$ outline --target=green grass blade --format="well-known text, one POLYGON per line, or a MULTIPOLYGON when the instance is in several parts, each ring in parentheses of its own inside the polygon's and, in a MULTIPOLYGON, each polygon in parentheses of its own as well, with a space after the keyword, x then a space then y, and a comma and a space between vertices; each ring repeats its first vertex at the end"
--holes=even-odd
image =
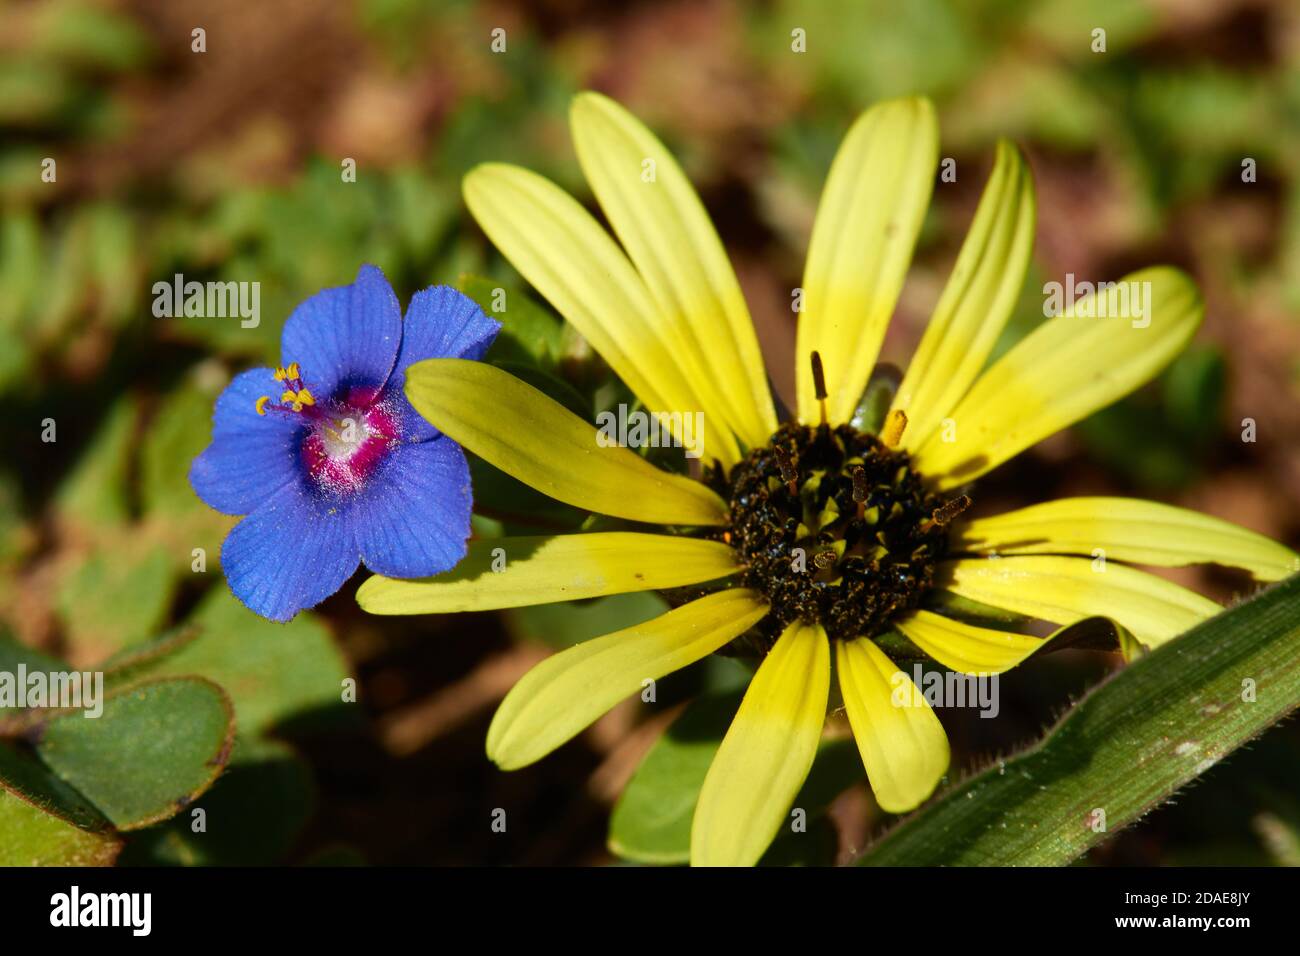
POLYGON ((1300 576, 1293 576, 1241 605, 1202 624, 1130 665, 1089 694, 1036 746, 965 781, 885 835, 858 860, 863 865, 1062 865, 1169 799, 1180 788, 1294 710, 1300 702, 1300 576))

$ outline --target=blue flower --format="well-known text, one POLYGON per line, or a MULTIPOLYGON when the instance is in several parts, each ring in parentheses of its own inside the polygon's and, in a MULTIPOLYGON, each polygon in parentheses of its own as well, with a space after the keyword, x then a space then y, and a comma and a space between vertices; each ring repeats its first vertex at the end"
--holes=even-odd
POLYGON ((461 448, 418 415, 403 395, 406 370, 413 362, 436 357, 482 358, 501 326, 455 289, 437 285, 414 295, 404 320, 398 299, 380 269, 365 264, 352 285, 323 290, 297 307, 284 325, 281 344, 283 368, 256 368, 239 374, 216 400, 212 444, 194 460, 188 477, 199 498, 219 512, 246 516, 227 535, 220 558, 230 589, 251 611, 282 622, 336 592, 363 561, 371 571, 394 577, 428 577, 455 566, 466 553, 472 501, 468 466, 461 448))

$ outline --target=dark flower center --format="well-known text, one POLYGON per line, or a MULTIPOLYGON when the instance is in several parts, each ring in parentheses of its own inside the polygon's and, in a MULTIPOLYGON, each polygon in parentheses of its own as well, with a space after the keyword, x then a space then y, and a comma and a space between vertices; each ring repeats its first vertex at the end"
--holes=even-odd
POLYGON ((732 469, 727 480, 714 471, 705 478, 730 501, 731 524, 725 536, 746 565, 741 584, 765 594, 772 610, 750 636, 764 652, 796 617, 821 624, 832 639, 847 640, 878 633, 896 614, 915 607, 933 583, 935 566, 947 547, 946 524, 970 502, 963 495, 949 500, 926 489, 905 451, 888 448, 879 438, 846 425, 814 427, 788 423, 779 428, 767 446, 756 449, 732 469))

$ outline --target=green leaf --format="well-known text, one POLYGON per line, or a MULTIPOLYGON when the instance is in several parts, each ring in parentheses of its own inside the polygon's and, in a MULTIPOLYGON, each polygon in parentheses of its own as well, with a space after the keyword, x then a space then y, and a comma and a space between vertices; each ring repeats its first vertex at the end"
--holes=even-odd
POLYGON ((74 788, 120 830, 134 830, 171 817, 193 801, 210 787, 230 759, 234 730, 234 711, 224 690, 209 681, 193 677, 145 682, 108 695, 99 718, 88 718, 79 711, 63 712, 51 718, 39 731, 36 749, 39 756, 62 780, 74 788))
POLYGON ((131 442, 138 415, 138 403, 129 396, 116 402, 72 472, 58 490, 56 503, 62 516, 90 524, 117 523, 128 518, 127 483, 131 442))
POLYGON ((1142 657, 1084 698, 1040 744, 967 780, 884 836, 859 861, 868 865, 1057 865, 1069 863, 1113 833, 1171 798, 1178 790, 1300 705, 1300 577, 1295 575, 1232 610, 1215 617, 1142 657), (1105 831, 1095 827, 1098 809, 1105 812, 1105 831))
POLYGON ((769 12, 755 16, 771 16, 779 24, 773 31, 780 39, 766 47, 769 55, 789 50, 789 24, 797 23, 807 31, 810 52, 817 37, 816 56, 795 58, 811 62, 792 65, 785 59, 783 70, 807 70, 821 97, 858 104, 889 96, 921 93, 925 94, 960 88, 981 61, 982 48, 979 28, 990 15, 986 9, 978 19, 964 8, 972 5, 933 0, 917 0, 905 4, 853 3, 801 3, 794 0, 763 6, 769 12))
MULTIPOLYGON (((1220 764, 1158 813, 1152 824, 1162 832, 1161 843, 1169 849, 1160 858, 1161 865, 1227 865, 1229 860, 1249 860, 1249 865, 1300 865, 1300 856, 1288 861, 1288 833, 1300 832, 1300 740, 1286 724, 1275 726, 1251 745, 1236 752, 1229 765, 1220 764)), ((1126 842, 1131 846, 1143 842, 1141 832, 1126 842)))
POLYGON ((166 397, 146 430, 141 451, 141 499, 146 513, 172 517, 185 515, 203 507, 188 482, 189 464, 206 446, 210 438, 213 405, 216 395, 209 390, 196 387, 184 387, 175 390, 166 397))
POLYGON ((79 796, 33 759, 0 744, 0 857, 0 866, 103 866, 113 864, 122 842, 108 827, 104 819, 79 796))
POLYGON ((878 434, 883 425, 890 406, 901 382, 901 373, 896 367, 882 364, 875 368, 858 402, 850 423, 859 430, 878 434))
POLYGON ((1219 423, 1222 422, 1227 378, 1227 363, 1222 352, 1217 347, 1202 346, 1191 348, 1172 363, 1162 379, 1164 403, 1173 426, 1195 447, 1203 449, 1217 437, 1219 423))
POLYGON ((322 624, 313 615, 301 614, 285 625, 267 621, 244 608, 224 587, 214 588, 187 622, 198 628, 200 634, 139 670, 153 676, 198 674, 220 684, 233 700, 241 734, 252 736, 291 726, 299 729, 328 723, 331 727, 354 715, 342 702, 343 682, 349 675, 348 667, 322 624))
POLYGON ((404 243, 418 260, 426 259, 433 251, 439 237, 455 221, 459 203, 459 195, 454 181, 428 176, 419 166, 395 171, 391 182, 389 199, 396 227, 404 243))
MULTIPOLYGON (((666 864, 686 863, 689 859, 691 823, 701 787, 721 741, 740 703, 740 692, 703 697, 690 704, 648 752, 613 809, 607 845, 617 856, 643 863, 666 864)), ((813 769, 792 805, 805 811, 809 834, 792 834, 792 845, 776 851, 773 859, 801 857, 803 851, 796 849, 801 836, 814 843, 815 823, 838 794, 865 775, 852 739, 822 740, 813 769)))
MULTIPOLYGON (((29 555, 38 543, 36 517, 29 508, 24 507, 22 491, 17 476, 12 473, 0 473, 0 566, 10 565, 29 555)), ((3 377, 3 370, 0 370, 0 381, 3 377)), ((0 349, 4 341, 0 340, 0 349)), ((10 587, 14 583, 11 578, 10 587)))
MULTIPOLYGON (((13 680, 17 681, 17 672, 19 665, 23 665, 28 673, 39 672, 65 671, 68 665, 56 658, 46 655, 19 642, 7 633, 0 633, 0 674, 13 675, 13 680)), ((0 721, 18 711, 17 706, 10 706, 0 703, 0 721)))
MULTIPOLYGON (((4 389, 26 372, 34 350, 26 324, 35 303, 39 298, 44 266, 44 246, 37 218, 29 211, 6 213, 0 223, 0 389, 4 389)), ((0 162, 0 191, 3 191, 4 162, 0 162)), ((3 79, 0 75, 0 96, 3 96, 3 79)))
POLYGON ((722 737, 739 704, 740 693, 702 698, 690 704, 647 753, 613 809, 607 842, 611 852, 623 858, 645 863, 671 864, 688 862, 691 823, 699 792, 722 737))
POLYGON ((58 611, 66 628, 68 641, 89 657, 103 657, 133 643, 143 641, 161 625, 171 604, 176 585, 175 568, 167 550, 137 537, 115 542, 107 541, 77 564, 59 586, 58 611))
POLYGON ((1094 458, 1143 487, 1159 489, 1177 488, 1193 479, 1209 449, 1219 437, 1224 411, 1226 368, 1222 354, 1215 348, 1193 348, 1178 357, 1156 382, 1156 388, 1130 396, 1076 424, 1076 432, 1094 458))
POLYGON ((1091 31, 1099 25, 1105 25, 1108 52, 1117 53, 1130 48, 1153 34, 1159 28, 1158 5, 1142 0, 1101 0, 1085 5, 1063 0, 1047 0, 1032 7, 1022 19, 1020 29, 1027 30, 1035 43, 1066 59, 1073 60, 1085 59, 1091 55, 1091 31))
POLYGON ((150 44, 149 36, 137 21, 125 13, 101 8, 93 4, 75 2, 55 4, 42 8, 33 19, 29 48, 43 55, 77 64, 84 67, 118 71, 141 65, 149 54, 150 44))
POLYGON ((143 832, 127 846, 120 862, 125 865, 156 865, 254 866, 278 863, 291 849, 309 818, 316 794, 308 766, 289 745, 273 740, 240 737, 236 740, 230 765, 211 790, 171 821, 143 832), (196 833, 194 809, 202 809, 203 827, 196 833))
POLYGON ((139 244, 134 232, 135 227, 132 219, 125 211, 111 204, 103 203, 89 208, 87 212, 87 253, 91 300, 95 312, 106 324, 120 326, 128 322, 138 313, 136 301, 141 284, 134 258, 139 244))
POLYGON ((174 629, 148 642, 132 646, 117 652, 99 665, 103 669, 107 685, 111 690, 144 676, 163 661, 197 638, 200 631, 198 627, 190 625, 174 629))
POLYGON ((477 303, 488 316, 502 323, 502 328, 491 348, 489 358, 495 362, 516 362, 552 369, 561 356, 564 342, 563 325, 556 316, 523 293, 494 280, 464 273, 457 281, 457 288, 477 303))
POLYGON ((79 793, 28 753, 0 744, 0 788, 45 813, 56 816, 80 829, 95 832, 108 831, 108 821, 79 793))

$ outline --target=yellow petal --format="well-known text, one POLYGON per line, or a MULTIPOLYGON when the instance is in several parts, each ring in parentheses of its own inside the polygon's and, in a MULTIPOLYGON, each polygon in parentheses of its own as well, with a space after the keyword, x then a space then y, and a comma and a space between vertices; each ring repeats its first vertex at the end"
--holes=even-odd
POLYGON ((767 605, 757 592, 738 589, 717 592, 671 611, 651 621, 579 644, 548 658, 528 672, 507 695, 493 718, 487 737, 487 755, 503 769, 516 769, 538 760, 575 736, 623 699, 641 690, 646 679, 656 680, 707 656, 747 630, 767 613, 767 605))
POLYGON ((1040 638, 975 626, 924 610, 919 611, 895 621, 893 625, 930 657, 952 670, 974 674, 995 674, 1011 669, 1035 652, 1045 642, 1040 638))
POLYGON ((1034 240, 1035 206, 1033 182, 1028 167, 1018 149, 1007 141, 999 141, 995 163, 973 221, 949 279, 891 406, 906 412, 909 422, 902 441, 908 450, 920 447, 970 387, 985 363, 1014 308, 1023 287, 1034 240))
POLYGON ((817 209, 803 280, 803 306, 797 331, 796 368, 799 419, 814 423, 819 419, 809 355, 818 350, 824 366, 831 423, 848 422, 868 379, 903 284, 930 197, 938 161, 938 129, 932 105, 924 98, 907 98, 881 102, 861 115, 849 131, 834 160, 817 209))
POLYGON ((680 358, 687 349, 676 327, 662 321, 656 305, 640 276, 611 237, 577 201, 546 178, 519 167, 496 163, 477 166, 463 180, 463 194, 473 216, 502 254, 583 336, 637 396, 653 412, 705 413, 710 455, 726 464, 738 460, 739 452, 724 416, 704 403, 688 379, 680 358))
POLYGON ((720 409, 734 431, 751 447, 765 444, 777 425, 765 369, 751 318, 726 252, 696 192, 669 151, 650 130, 619 104, 601 94, 583 93, 574 99, 569 117, 578 158, 598 202, 652 295, 663 322, 675 326, 686 347, 677 357, 710 407, 720 409))
POLYGON ((513 477, 558 500, 602 514, 655 524, 720 525, 727 521, 727 505, 700 482, 664 472, 624 447, 601 447, 596 430, 538 390, 502 370, 482 362, 457 359, 428 359, 409 367, 405 395, 419 413, 455 441, 513 477))
POLYGON ((939 428, 915 453, 918 469, 935 478, 940 489, 956 486, 981 475, 1034 444, 1137 389, 1164 369, 1193 336, 1203 317, 1203 303, 1194 284, 1183 273, 1167 266, 1133 272, 1119 281, 1119 286, 1145 298, 1144 315, 1089 317, 1087 312, 1103 302, 1116 309, 1123 303, 1106 295, 1085 297, 1062 314, 1047 320, 996 362, 977 381, 949 415, 955 425, 952 435, 939 428))
POLYGON ((1209 563, 1246 569, 1260 580, 1274 581, 1300 570, 1300 557, 1288 547, 1234 524, 1193 511, 1160 503, 1117 497, 1079 497, 1051 501, 995 516, 973 520, 961 527, 955 546, 960 549, 1007 554, 1062 553, 1090 556, 1099 548, 1107 558, 1142 564, 1174 566, 1209 563))
POLYGON ((942 570, 951 571, 951 581, 942 585, 963 597, 1063 625, 1094 615, 1113 618, 1149 647, 1162 644, 1222 610, 1216 603, 1194 592, 1153 575, 1114 562, 1076 557, 1040 556, 1013 556, 953 561, 942 566, 942 570))
POLYGON ((796 622, 788 626, 759 667, 707 773, 694 814, 691 836, 691 864, 697 866, 750 866, 756 864, 787 819, 790 806, 804 782, 813 762, 825 719, 829 687, 830 663, 828 640, 823 628, 796 622))
POLYGON ((612 532, 550 536, 488 539, 470 542, 467 555, 454 569, 432 578, 405 580, 376 575, 361 584, 356 599, 363 609, 372 614, 420 614, 474 611, 534 605, 652 589, 675 588, 722 578, 738 570, 735 551, 723 542, 631 532, 612 532))
POLYGON ((846 710, 873 792, 881 808, 894 814, 913 810, 932 793, 948 768, 950 756, 947 737, 936 715, 907 674, 897 668, 871 640, 862 638, 837 644, 837 663, 840 686, 846 710))

